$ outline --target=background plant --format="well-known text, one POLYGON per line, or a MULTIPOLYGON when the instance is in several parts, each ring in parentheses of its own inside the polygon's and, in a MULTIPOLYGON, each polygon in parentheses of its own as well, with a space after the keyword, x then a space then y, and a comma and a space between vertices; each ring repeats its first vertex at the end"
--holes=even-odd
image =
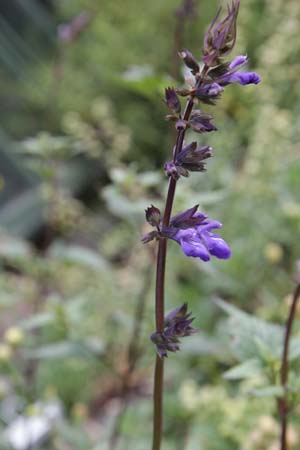
MULTIPOLYGON (((173 52, 174 2, 151 2, 145 16, 143 3, 139 8, 134 1, 126 1, 126 14, 118 1, 95 7, 94 2, 78 0, 56 4, 56 23, 67 22, 83 10, 92 11, 96 16, 74 45, 67 47, 59 95, 50 104, 56 48, 44 48, 37 62, 27 65, 18 81, 1 72, 2 126, 15 140, 24 141, 45 130, 54 138, 67 137, 68 145, 64 156, 38 157, 35 166, 53 158, 59 167, 70 166, 83 135, 87 141, 94 126, 91 111, 96 97, 112 104, 107 120, 126 127, 131 143, 127 150, 108 152, 115 161, 101 164, 102 173, 93 184, 93 196, 75 198, 81 221, 73 219, 59 228, 50 247, 40 252, 15 237, 1 239, 2 353, 16 374, 29 364, 29 357, 19 353, 70 340, 63 328, 68 324, 77 341, 93 335, 102 340, 110 361, 107 367, 98 347, 97 361, 64 354, 63 365, 56 348, 51 361, 39 354, 35 380, 36 391, 27 396, 27 382, 15 381, 4 360, 1 370, 3 432, 18 412, 30 417, 38 411, 31 405, 54 396, 63 406, 63 420, 53 429, 50 441, 35 448, 106 448, 122 399, 110 387, 122 378, 132 327, 132 319, 144 275, 137 276, 143 264, 148 267, 148 256, 138 242, 144 219, 142 211, 145 205, 153 203, 161 208, 166 185, 160 166, 167 160, 172 143, 167 124, 160 121, 166 110, 162 101, 163 87, 170 84, 170 62, 173 52), (37 332, 23 330, 23 339, 18 348, 9 345, 4 335, 8 328, 23 326, 23 320, 37 315, 40 322, 37 332), (75 117, 82 126, 81 139, 66 129, 66 118, 75 117), (82 260, 83 247, 104 262, 106 269, 82 260), (9 416, 3 413, 4 404, 11 404, 11 397, 22 400, 9 416), (79 294, 83 299, 83 307, 72 305, 71 299, 79 294), (53 321, 43 325, 43 315, 54 310, 53 321), (67 370, 74 382, 65 384, 67 370), (86 385, 87 376, 94 381, 86 385)), ((271 450, 278 438, 276 391, 263 396, 255 391, 275 385, 267 376, 230 380, 224 379, 222 373, 243 362, 223 339, 233 327, 227 324, 227 315, 212 300, 220 297, 267 322, 283 325, 287 316, 292 288, 291 273, 299 254, 295 238, 299 232, 299 200, 298 191, 299 155, 298 116, 299 93, 297 76, 299 49, 298 41, 299 9, 298 2, 243 0, 236 53, 247 52, 253 69, 264 78, 264 90, 233 88, 226 90, 216 116, 221 131, 210 136, 209 145, 222 150, 208 162, 214 178, 189 177, 178 193, 175 209, 181 211, 189 204, 198 204, 201 191, 201 208, 227 225, 221 234, 231 245, 235 257, 225 264, 214 261, 205 266, 183 260, 180 247, 170 245, 171 271, 167 270, 167 298, 171 310, 187 297, 201 333, 183 344, 181 354, 169 359, 166 400, 166 435, 165 448, 219 450, 251 447, 271 450)), ((119 448, 145 448, 150 438, 151 407, 149 403, 153 351, 147 339, 153 330, 153 307, 149 294, 140 342, 147 350, 138 363, 126 413, 120 431, 119 448), (141 426, 138 435, 136 429, 137 417, 141 426)), ((216 11, 219 2, 197 4, 198 16, 185 27, 184 45, 197 54, 201 41, 199 35, 216 11)), ((296 405, 290 416, 289 443, 291 449, 299 447, 297 434, 299 413, 296 405)), ((296 383, 298 367, 296 357, 291 366, 291 383, 296 383)), ((279 361, 273 355, 263 363, 278 367, 279 361)), ((249 331, 245 346, 252 348, 253 331, 249 331)), ((52 189, 46 175, 44 192, 52 189)), ((255 343, 255 359, 262 359, 255 343)), ((72 190, 66 186, 63 191, 72 197, 72 190)), ((69 210, 67 200, 60 211, 69 210)))

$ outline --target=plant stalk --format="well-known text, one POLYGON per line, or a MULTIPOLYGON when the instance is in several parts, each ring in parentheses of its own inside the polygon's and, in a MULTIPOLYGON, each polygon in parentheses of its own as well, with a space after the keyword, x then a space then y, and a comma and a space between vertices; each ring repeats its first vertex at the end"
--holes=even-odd
POLYGON ((278 399, 278 410, 280 418, 281 424, 280 450, 287 450, 287 418, 289 410, 287 395, 287 387, 289 366, 288 362, 289 350, 289 346, 292 328, 296 313, 297 302, 298 302, 300 295, 300 284, 298 284, 294 292, 288 318, 286 323, 284 341, 284 345, 282 357, 282 361, 280 378, 281 384, 284 390, 284 396, 278 399))
MULTIPOLYGON (((163 400, 163 386, 164 360, 157 355, 156 362, 154 380, 154 392, 153 396, 154 404, 153 433, 153 437, 152 450, 160 450, 161 446, 163 422, 162 418, 163 400)), ((156 332, 163 332, 164 328, 164 292, 167 246, 167 238, 160 238, 158 246, 156 277, 156 295, 155 306, 156 332)), ((170 221, 174 200, 177 181, 171 177, 170 178, 162 223, 163 227, 168 227, 170 221)), ((177 135, 173 159, 175 161, 177 155, 182 149, 186 129, 180 129, 177 133, 177 135)), ((188 121, 194 106, 193 98, 191 96, 187 103, 183 115, 183 120, 188 121)), ((208 70, 208 66, 204 66, 196 84, 196 89, 200 86, 208 70)))

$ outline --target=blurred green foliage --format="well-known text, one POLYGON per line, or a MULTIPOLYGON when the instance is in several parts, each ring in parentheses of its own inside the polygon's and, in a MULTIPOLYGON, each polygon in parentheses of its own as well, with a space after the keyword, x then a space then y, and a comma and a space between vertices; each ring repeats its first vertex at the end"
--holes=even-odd
MULTIPOLYGON (((57 42, 54 50, 46 50, 42 60, 28 65, 20 81, 9 80, 0 90, 4 98, 8 88, 16 102, 2 125, 20 141, 19 150, 26 163, 41 179, 41 193, 45 206, 46 233, 39 248, 3 230, 0 237, 1 272, 0 277, 1 334, 0 353, 0 413, 3 437, 1 448, 8 450, 7 430, 20 414, 26 418, 44 415, 45 405, 55 404, 60 411, 47 440, 32 447, 36 449, 111 450, 109 443, 123 400, 122 381, 128 365, 128 348, 135 325, 134 317, 137 305, 146 302, 138 345, 139 353, 126 397, 128 403, 115 449, 145 450, 149 447, 152 413, 151 382, 154 352, 148 337, 154 329, 153 279, 154 271, 152 247, 142 247, 139 238, 144 229, 144 210, 151 202, 162 208, 167 185, 160 165, 169 157, 173 143, 172 129, 164 120, 163 87, 177 83, 172 77, 176 1, 137 2, 132 0, 96 3, 90 0, 56 1, 57 22, 65 22, 83 10, 91 11, 94 16, 90 24, 73 44, 57 42), (98 177, 92 183, 93 195, 79 196, 78 188, 88 166, 97 167, 98 177)), ((223 222, 222 235, 230 244, 234 252, 231 260, 205 263, 184 258, 179 247, 170 242, 167 270, 166 290, 167 310, 187 300, 201 332, 185 342, 181 353, 168 359, 166 367, 165 435, 164 450, 275 450, 279 431, 275 399, 282 394, 279 382, 283 327, 288 312, 295 261, 299 258, 298 239, 300 231, 299 171, 299 105, 300 9, 298 0, 243 0, 240 10, 238 40, 235 54, 248 53, 251 68, 262 75, 263 81, 258 87, 231 86, 227 89, 217 107, 211 108, 219 131, 200 140, 213 146, 215 157, 209 161, 207 173, 193 175, 178 186, 175 211, 197 204, 212 217, 223 222)), ((289 395, 292 406, 288 436, 290 450, 299 448, 299 376, 299 329, 295 330, 291 348, 289 395)), ((218 5, 217 1, 198 0, 198 17, 184 25, 183 38, 186 47, 200 58, 202 36, 218 5)))

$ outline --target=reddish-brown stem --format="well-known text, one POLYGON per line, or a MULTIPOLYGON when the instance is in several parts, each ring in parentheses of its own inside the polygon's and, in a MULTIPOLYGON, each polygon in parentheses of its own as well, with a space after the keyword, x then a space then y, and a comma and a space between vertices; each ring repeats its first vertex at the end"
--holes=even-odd
POLYGON ((157 355, 156 360, 154 380, 155 380, 154 385, 154 407, 153 430, 153 437, 152 450, 160 450, 161 446, 162 435, 163 417, 162 418, 163 410, 163 388, 164 360, 157 355))
POLYGON ((288 318, 286 323, 284 339, 284 345, 282 357, 281 374, 280 378, 281 380, 281 385, 284 390, 284 393, 282 397, 278 399, 278 410, 280 418, 281 425, 280 450, 287 450, 287 417, 289 409, 287 394, 288 371, 289 369, 288 359, 289 351, 289 346, 293 322, 296 314, 296 309, 298 300, 300 296, 300 284, 298 284, 294 292, 288 318))
MULTIPOLYGON (((167 242, 167 238, 160 238, 158 246, 156 277, 156 299, 155 303, 156 331, 163 332, 164 328, 164 294, 165 274, 166 264, 167 242)), ((153 437, 152 450, 160 450, 162 435, 162 417, 163 395, 163 381, 164 363, 163 359, 157 356, 156 361, 154 381, 154 392, 153 396, 154 404, 153 437)), ((170 221, 175 194, 177 180, 170 177, 164 213, 162 221, 163 227, 167 227, 170 221)), ((185 129, 178 130, 174 153, 174 161, 178 153, 182 150, 185 133, 185 129)), ((182 117, 184 121, 188 121, 190 117, 194 104, 193 98, 190 98, 187 103, 182 117)), ((204 66, 201 74, 195 87, 199 87, 207 73, 208 67, 204 66)))

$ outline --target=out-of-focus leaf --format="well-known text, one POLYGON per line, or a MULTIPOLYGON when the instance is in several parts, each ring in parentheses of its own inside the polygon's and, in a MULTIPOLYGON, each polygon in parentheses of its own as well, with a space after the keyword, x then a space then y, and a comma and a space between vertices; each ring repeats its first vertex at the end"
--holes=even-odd
POLYGON ((25 353, 26 357, 32 359, 57 359, 71 357, 83 357, 85 358, 91 356, 92 353, 98 354, 102 352, 105 347, 99 339, 92 338, 88 338, 86 342, 82 342, 66 341, 58 342, 40 347, 35 349, 26 350, 25 353))
POLYGON ((20 239, 15 236, 10 236, 6 234, 0 233, 0 258, 8 258, 10 259, 30 257, 32 254, 32 249, 29 243, 24 240, 20 239))
POLYGON ((300 337, 295 337, 290 340, 289 356, 289 360, 292 361, 300 357, 300 337))
POLYGON ((243 363, 234 367, 223 374, 224 378, 230 380, 234 380, 250 378, 255 376, 261 374, 262 370, 261 364, 260 364, 259 360, 255 359, 251 359, 251 360, 246 361, 243 363))
POLYGON ((230 336, 230 346, 235 356, 241 361, 245 361, 255 358, 260 354, 263 359, 272 357, 276 359, 281 357, 283 346, 283 327, 273 324, 267 322, 250 315, 227 303, 221 300, 216 300, 217 305, 229 314, 228 332, 230 336))
POLYGON ((266 386, 268 387, 260 388, 253 389, 248 393, 256 397, 282 397, 280 396, 284 395, 284 389, 280 386, 266 386))
POLYGON ((117 188, 111 185, 102 190, 102 194, 107 204, 107 206, 112 213, 118 217, 124 218, 128 220, 136 222, 139 218, 141 220, 144 216, 143 212, 145 208, 145 205, 151 204, 151 200, 142 198, 134 201, 130 201, 127 197, 120 194, 117 188))
POLYGON ((188 339, 182 341, 181 348, 184 354, 195 355, 213 355, 219 357, 221 356, 224 357, 224 348, 222 347, 220 342, 202 333, 197 335, 192 336, 188 339))
POLYGON ((94 269, 104 269, 107 265, 105 260, 99 254, 92 250, 83 246, 75 245, 68 246, 61 242, 57 242, 52 245, 49 253, 50 257, 74 264, 78 264, 90 267, 94 269))
POLYGON ((50 323, 55 320, 55 316, 54 314, 50 312, 45 312, 47 313, 42 313, 32 316, 27 319, 23 319, 19 326, 25 330, 31 330, 42 327, 49 324, 50 323))
POLYGON ((125 74, 124 78, 120 80, 120 84, 122 84, 125 88, 145 97, 150 99, 156 98, 160 94, 162 99, 165 86, 171 81, 169 79, 156 76, 144 73, 143 75, 142 70, 144 68, 140 68, 141 75, 139 76, 138 72, 134 73, 133 72, 125 74))

